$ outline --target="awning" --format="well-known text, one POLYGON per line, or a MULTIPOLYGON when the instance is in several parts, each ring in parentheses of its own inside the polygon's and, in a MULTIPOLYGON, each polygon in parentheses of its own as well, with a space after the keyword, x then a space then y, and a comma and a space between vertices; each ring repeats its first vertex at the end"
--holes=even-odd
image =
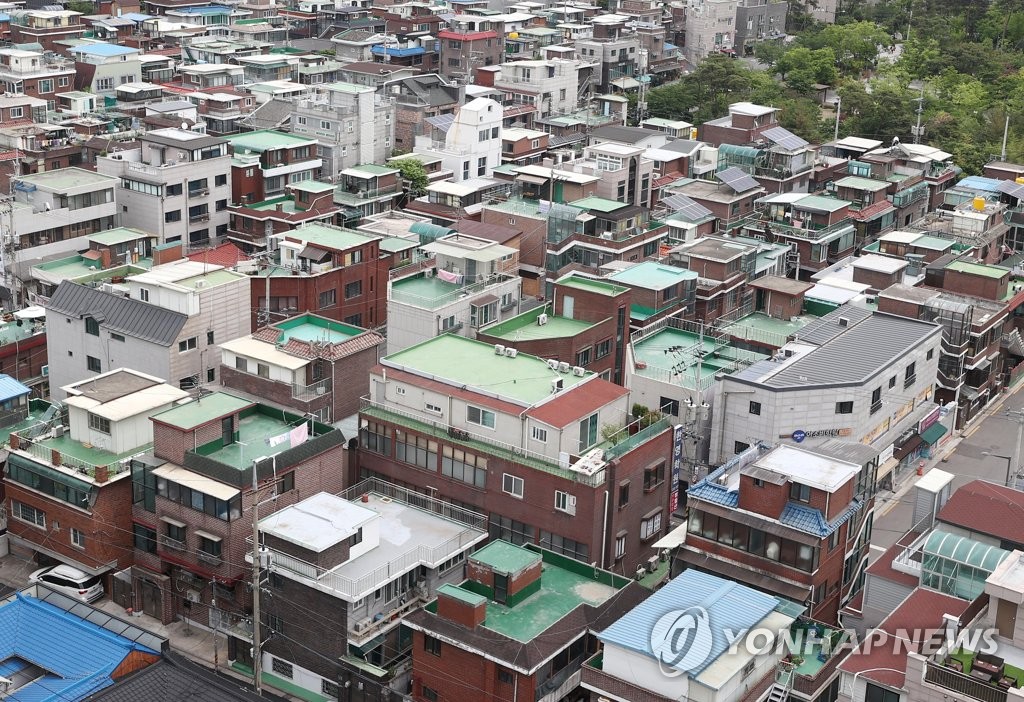
POLYGON ((191 488, 206 495, 227 501, 241 493, 239 489, 204 476, 173 464, 168 463, 153 469, 152 474, 156 476, 168 479, 191 488))
POLYGON ((161 516, 160 519, 162 521, 178 528, 183 529, 187 527, 187 524, 179 520, 166 516, 161 516))
POLYGON ((671 549, 681 545, 685 542, 688 524, 684 523, 671 531, 666 535, 652 544, 652 548, 659 549, 671 549))
POLYGON ((625 77, 610 81, 611 84, 621 89, 631 89, 638 88, 640 84, 639 82, 632 78, 625 77))
POLYGON ((539 185, 547 184, 548 179, 543 177, 521 174, 516 175, 516 180, 523 182, 539 185))
POLYGON ((480 307, 488 304, 493 303, 498 301, 498 297, 492 294, 487 294, 481 296, 470 303, 473 306, 480 307))
POLYGON ((916 434, 899 448, 894 451, 894 458, 898 460, 902 460, 918 448, 922 443, 922 437, 916 434))
POLYGON ((922 441, 929 445, 934 446, 948 431, 947 427, 940 423, 937 422, 926 429, 921 436, 922 441))
POLYGON ((804 603, 808 600, 811 594, 809 585, 805 586, 787 582, 775 577, 761 574, 743 567, 717 559, 705 553, 699 553, 685 549, 676 554, 680 560, 688 565, 707 573, 720 576, 728 580, 739 581, 755 589, 784 597, 797 602, 804 603))
POLYGON ((318 262, 322 261, 329 256, 328 252, 312 246, 306 246, 299 254, 299 258, 304 258, 318 262))

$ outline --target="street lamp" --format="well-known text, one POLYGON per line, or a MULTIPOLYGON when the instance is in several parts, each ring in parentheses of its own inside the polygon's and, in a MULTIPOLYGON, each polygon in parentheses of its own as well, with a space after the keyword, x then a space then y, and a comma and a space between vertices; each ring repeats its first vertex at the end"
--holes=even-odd
POLYGON ((1004 485, 1011 487, 1016 486, 1012 480, 1013 457, 993 453, 989 451, 983 451, 981 455, 1005 459, 1007 461, 1006 474, 1004 485))
POLYGON ((840 122, 841 104, 841 97, 837 96, 834 101, 835 111, 836 111, 835 120, 834 137, 834 141, 838 141, 839 126, 840 122))

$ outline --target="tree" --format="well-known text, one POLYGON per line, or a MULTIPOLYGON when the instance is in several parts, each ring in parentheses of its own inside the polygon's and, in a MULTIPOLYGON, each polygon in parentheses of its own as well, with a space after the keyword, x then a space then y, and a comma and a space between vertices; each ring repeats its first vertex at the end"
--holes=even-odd
POLYGON ((397 166, 400 172, 401 177, 405 182, 408 195, 411 198, 421 197, 426 191, 426 187, 430 182, 423 164, 420 160, 412 158, 405 158, 397 161, 397 166))
POLYGON ((96 14, 96 4, 89 0, 69 0, 66 4, 66 9, 71 11, 78 12, 87 15, 96 14))

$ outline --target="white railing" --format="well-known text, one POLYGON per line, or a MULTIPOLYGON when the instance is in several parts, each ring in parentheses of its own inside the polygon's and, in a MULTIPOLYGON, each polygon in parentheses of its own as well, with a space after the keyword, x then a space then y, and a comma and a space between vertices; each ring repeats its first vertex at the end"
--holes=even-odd
POLYGON ((297 399, 303 401, 309 401, 326 394, 330 389, 327 379, 323 379, 308 385, 302 385, 292 384, 291 394, 293 399, 297 399))

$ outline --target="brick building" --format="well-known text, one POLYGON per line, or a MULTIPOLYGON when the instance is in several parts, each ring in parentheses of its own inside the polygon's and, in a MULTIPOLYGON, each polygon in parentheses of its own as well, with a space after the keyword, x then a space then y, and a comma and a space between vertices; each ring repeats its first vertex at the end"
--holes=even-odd
POLYGON ((438 32, 437 37, 440 43, 439 64, 441 75, 447 78, 456 78, 467 81, 473 75, 473 68, 500 64, 504 48, 504 36, 501 31, 501 25, 481 16, 471 15, 455 15, 449 22, 449 26, 438 32))
POLYGON ((173 403, 187 397, 187 393, 147 375, 121 368, 61 389, 67 394, 65 415, 55 407, 38 407, 12 431, 4 478, 10 542, 14 551, 30 554, 39 564, 67 563, 86 572, 103 577, 107 591, 111 591, 113 571, 129 567, 133 560, 130 516, 132 495, 129 468, 131 458, 149 450, 153 436, 148 414, 171 407, 173 403))
POLYGON ((337 492, 343 488, 344 438, 340 431, 306 418, 222 392, 208 395, 151 416, 154 443, 151 454, 131 462, 131 514, 134 545, 131 598, 123 603, 167 623, 182 615, 202 626, 217 626, 229 636, 229 659, 251 663, 250 644, 243 619, 251 603, 244 582, 252 569, 244 562, 251 538, 253 505, 275 498, 273 504, 261 507, 269 514, 322 491, 337 492))
POLYGON ((453 702, 478 696, 522 702, 561 700, 578 691, 582 664, 597 648, 589 630, 605 628, 618 614, 639 604, 648 594, 642 587, 621 577, 534 547, 520 547, 499 539, 468 558, 466 581, 459 585, 446 584, 438 589, 435 607, 417 611, 405 619, 412 632, 413 681, 412 696, 416 702, 453 702))
POLYGON ((252 328, 256 329, 301 313, 309 312, 350 325, 372 328, 383 324, 386 314, 386 273, 390 258, 380 259, 380 237, 319 223, 308 223, 293 230, 269 237, 272 249, 276 250, 271 263, 260 266, 252 280, 252 328))
POLYGON ((677 553, 676 568, 693 568, 738 581, 807 606, 810 618, 830 624, 838 623, 838 610, 861 590, 870 542, 878 452, 867 445, 833 440, 811 450, 785 444, 760 456, 755 448, 736 457, 688 490, 689 518, 686 541, 677 553))
POLYGON ((519 543, 537 543, 575 559, 629 575, 652 554, 651 545, 664 531, 670 481, 667 467, 671 434, 667 420, 661 419, 643 429, 629 417, 629 392, 567 362, 546 361, 509 347, 497 355, 494 346, 453 335, 443 335, 384 358, 371 375, 371 393, 361 413, 361 441, 353 476, 379 477, 413 487, 489 515, 491 536, 519 543))
POLYGON ((265 250, 268 236, 289 231, 309 222, 332 223, 340 208, 333 201, 334 188, 332 184, 309 180, 286 186, 284 195, 260 202, 247 202, 243 204, 232 204, 228 205, 229 219, 227 237, 251 252, 265 250))
POLYGON ((43 52, 9 48, 0 50, 0 82, 8 94, 20 94, 47 101, 49 108, 53 109, 56 105, 56 93, 70 91, 75 70, 72 62, 63 57, 48 57, 43 52))
POLYGON ((313 138, 266 130, 233 135, 227 138, 233 156, 231 173, 232 201, 241 204, 261 202, 283 194, 286 185, 314 179, 320 175, 322 160, 317 154, 317 140, 313 138))
POLYGON ((305 414, 312 414, 325 423, 340 420, 358 413, 360 398, 369 391, 369 371, 377 364, 384 340, 379 334, 307 313, 263 328, 251 335, 221 343, 222 362, 221 381, 225 387, 236 389, 305 414))

